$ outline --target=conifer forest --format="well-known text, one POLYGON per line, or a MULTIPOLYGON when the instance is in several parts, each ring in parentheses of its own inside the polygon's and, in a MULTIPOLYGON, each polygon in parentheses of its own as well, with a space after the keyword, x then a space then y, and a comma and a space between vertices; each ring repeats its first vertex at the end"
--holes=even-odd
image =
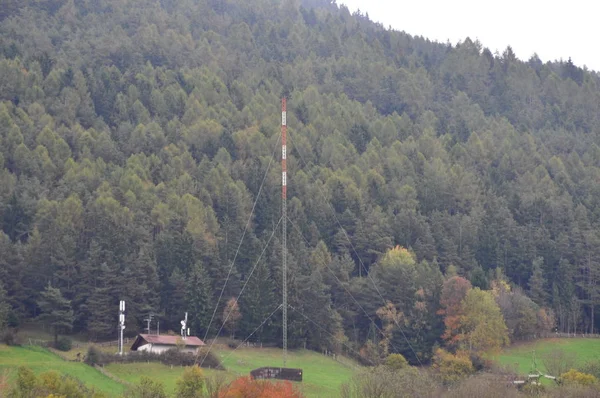
POLYGON ((127 301, 127 336, 143 331, 150 313, 160 320, 161 330, 177 330, 187 310, 192 334, 200 337, 233 336, 267 344, 281 344, 282 327, 281 172, 281 97, 287 97, 288 156, 287 249, 289 305, 288 335, 290 348, 355 352, 366 361, 401 352, 411 364, 430 362, 436 347, 465 343, 483 351, 544 333, 596 333, 600 325, 600 75, 566 60, 543 62, 536 56, 520 61, 509 47, 496 54, 469 38, 457 44, 441 43, 387 28, 330 0, 3 0, 0 13, 0 325, 12 327, 58 315, 54 332, 84 334, 93 340, 116 339, 118 301, 127 301), (235 318, 222 316, 234 306, 235 318))

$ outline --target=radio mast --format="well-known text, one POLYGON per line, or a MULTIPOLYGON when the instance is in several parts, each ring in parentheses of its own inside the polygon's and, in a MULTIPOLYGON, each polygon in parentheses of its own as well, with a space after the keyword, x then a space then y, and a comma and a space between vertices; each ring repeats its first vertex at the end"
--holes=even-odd
POLYGON ((287 302, 287 183, 286 146, 287 127, 286 114, 286 100, 285 96, 282 100, 282 122, 281 129, 282 151, 282 270, 283 318, 282 322, 283 336, 283 366, 286 367, 287 355, 287 311, 288 307, 287 302))

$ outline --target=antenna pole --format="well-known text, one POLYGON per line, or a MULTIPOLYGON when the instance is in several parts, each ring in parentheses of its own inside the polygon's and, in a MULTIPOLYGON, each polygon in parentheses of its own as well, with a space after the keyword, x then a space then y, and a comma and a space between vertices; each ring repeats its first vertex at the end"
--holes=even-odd
POLYGON ((119 334, 118 345, 119 351, 119 355, 123 355, 123 331, 125 328, 125 301, 121 300, 119 306, 119 324, 118 328, 119 334))
POLYGON ((188 314, 189 313, 185 312, 185 319, 180 322, 182 327, 181 328, 181 336, 184 341, 186 338, 186 331, 188 335, 189 333, 187 328, 188 318, 188 314))
POLYGON ((286 367, 287 357, 287 311, 288 307, 287 300, 287 187, 286 142, 287 135, 286 104, 286 99, 285 96, 282 100, 282 123, 281 128, 282 150, 282 285, 283 301, 282 305, 283 309, 283 319, 282 323, 283 335, 283 366, 286 367))
POLYGON ((152 334, 151 333, 151 321, 153 320, 153 316, 155 316, 151 313, 147 316, 149 317, 143 320, 147 322, 147 326, 146 330, 148 335, 152 334))

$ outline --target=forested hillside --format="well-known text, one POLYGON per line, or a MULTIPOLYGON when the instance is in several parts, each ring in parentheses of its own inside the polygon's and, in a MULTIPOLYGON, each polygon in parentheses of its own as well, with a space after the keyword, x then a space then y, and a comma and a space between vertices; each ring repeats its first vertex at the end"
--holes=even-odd
MULTIPOLYGON (((208 336, 218 331, 226 302, 245 288, 239 300, 240 321, 225 330, 245 339, 279 306, 281 294, 281 206, 279 157, 280 97, 288 97, 288 230, 291 345, 334 350, 342 341, 358 350, 382 339, 414 361, 407 339, 425 360, 444 332, 444 318, 452 306, 442 296, 443 281, 456 273, 483 290, 509 282, 525 307, 555 312, 558 331, 594 331, 596 305, 600 303, 600 76, 568 62, 543 63, 536 56, 522 63, 509 48, 497 55, 468 39, 454 47, 388 29, 326 0, 84 0, 8 0, 0 8, 0 226, 0 274, 9 308, 0 312, 12 326, 38 316, 49 284, 71 302, 74 332, 87 332, 93 338, 116 338, 118 300, 127 300, 127 334, 141 331, 149 311, 160 315, 161 329, 177 330, 185 310, 190 313, 192 333, 204 337, 231 265, 232 269, 208 336)), ((282 316, 278 311, 252 337, 265 342, 280 341, 282 316)), ((504 313, 511 337, 535 334, 537 325, 512 326, 504 313)))

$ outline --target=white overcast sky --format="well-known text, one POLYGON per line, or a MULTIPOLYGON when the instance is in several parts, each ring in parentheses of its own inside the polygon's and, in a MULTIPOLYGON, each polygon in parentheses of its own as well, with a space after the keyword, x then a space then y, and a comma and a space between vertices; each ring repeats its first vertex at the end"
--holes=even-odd
POLYGON ((357 9, 369 14, 370 19, 409 34, 421 36, 445 43, 448 39, 453 45, 466 38, 477 39, 494 53, 496 50, 501 53, 509 44, 520 59, 527 60, 536 52, 543 62, 554 60, 571 58, 576 65, 600 71, 600 2, 592 0, 571 0, 565 1, 545 0, 504 0, 500 1, 470 0, 338 0, 337 4, 345 4, 352 12, 357 9))

